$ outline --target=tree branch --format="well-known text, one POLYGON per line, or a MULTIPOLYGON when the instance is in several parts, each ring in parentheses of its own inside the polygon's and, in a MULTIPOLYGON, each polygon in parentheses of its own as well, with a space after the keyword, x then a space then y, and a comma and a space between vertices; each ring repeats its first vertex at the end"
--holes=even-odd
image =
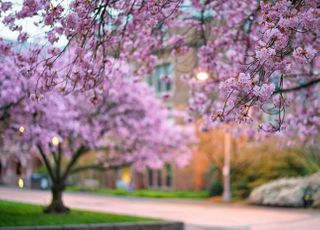
POLYGON ((70 172, 72 168, 78 160, 84 153, 88 152, 88 149, 82 146, 82 147, 79 148, 73 156, 71 160, 67 166, 67 167, 61 178, 62 178, 63 182, 66 179, 70 172))
POLYGON ((80 166, 71 170, 70 173, 70 174, 74 174, 82 171, 91 170, 103 171, 113 169, 117 169, 122 167, 129 166, 132 164, 130 163, 121 163, 123 164, 111 165, 105 166, 97 164, 87 165, 80 166))
POLYGON ((297 86, 290 88, 276 90, 273 94, 274 95, 280 93, 286 93, 294 91, 296 91, 306 88, 310 87, 318 83, 320 83, 320 78, 313 80, 306 83, 301 84, 298 86, 297 86))
POLYGON ((61 168, 62 152, 62 148, 61 144, 59 144, 58 149, 57 155, 56 166, 56 175, 58 180, 60 180, 61 174, 61 168))
POLYGON ((52 181, 56 181, 56 179, 54 175, 53 171, 48 159, 47 158, 40 144, 37 144, 37 147, 42 158, 44 162, 50 176, 52 180, 52 181))

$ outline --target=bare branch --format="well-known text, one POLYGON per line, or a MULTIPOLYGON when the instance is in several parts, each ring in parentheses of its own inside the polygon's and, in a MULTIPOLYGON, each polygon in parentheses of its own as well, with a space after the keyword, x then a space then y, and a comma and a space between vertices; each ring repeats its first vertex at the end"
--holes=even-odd
POLYGON ((306 88, 310 87, 318 83, 320 83, 320 78, 314 80, 312 80, 306 83, 301 84, 298 86, 297 86, 290 88, 276 90, 273 94, 274 95, 280 93, 286 93, 300 90, 306 88))
POLYGON ((40 144, 37 144, 37 147, 42 158, 44 162, 50 176, 53 181, 56 181, 56 178, 53 172, 52 167, 50 164, 50 163, 45 154, 40 144))
POLYGON ((88 149, 82 146, 83 147, 80 147, 72 157, 65 171, 62 175, 62 177, 61 177, 63 181, 67 178, 69 174, 72 169, 72 168, 76 163, 80 157, 84 154, 88 152, 88 149))

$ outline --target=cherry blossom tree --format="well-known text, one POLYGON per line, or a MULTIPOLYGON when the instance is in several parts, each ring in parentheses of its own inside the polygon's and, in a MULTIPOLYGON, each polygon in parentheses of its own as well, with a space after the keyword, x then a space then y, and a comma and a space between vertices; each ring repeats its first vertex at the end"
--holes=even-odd
POLYGON ((139 0, 117 1, 101 0, 95 1, 75 0, 66 5, 58 1, 24 0, 21 6, 12 1, 1 1, 1 16, 4 24, 11 30, 17 32, 17 41, 22 45, 32 38, 28 33, 28 28, 21 26, 21 21, 31 18, 38 29, 44 31, 44 45, 30 47, 27 53, 14 52, 20 58, 22 74, 28 78, 41 70, 41 87, 50 88, 62 82, 71 85, 68 89, 87 89, 96 87, 104 81, 104 77, 111 67, 105 64, 110 63, 110 56, 134 63, 139 67, 131 75, 140 77, 151 72, 160 51, 170 47, 175 55, 192 48, 198 49, 198 64, 194 74, 205 71, 210 77, 201 83, 191 75, 188 80, 191 87, 190 112, 203 114, 208 127, 221 122, 234 122, 245 123, 260 122, 259 128, 267 132, 302 130, 301 137, 313 135, 319 131, 319 99, 317 94, 319 79, 319 0, 279 0, 275 1, 251 0, 238 1, 226 0, 195 0, 187 1, 177 0, 149 1, 139 0), (69 46, 73 46, 77 54, 61 68, 68 70, 62 80, 57 81, 52 66, 62 56, 69 46), (169 33, 173 30, 179 31, 179 28, 190 28, 191 33, 169 33), (64 38, 67 42, 65 46, 58 48, 57 44, 64 38), (261 122, 266 115, 273 118, 271 122, 261 122))
MULTIPOLYGON (((317 93, 319 85, 319 0, 245 0, 241 1, 223 0, 147 0, 99 0, 95 1, 73 0, 67 6, 63 1, 25 0, 19 5, 14 1, 1 1, 1 19, 6 28, 16 33, 18 46, 28 46, 28 41, 34 40, 29 31, 29 26, 23 26, 23 21, 30 20, 43 35, 38 45, 29 47, 27 52, 21 53, 16 47, 13 52, 20 64, 21 72, 25 77, 38 76, 41 80, 36 88, 50 89, 58 85, 64 84, 63 88, 69 90, 86 90, 97 87, 102 84, 112 65, 108 65, 114 57, 138 66, 131 76, 140 77, 151 73, 158 57, 163 50, 171 49, 175 55, 183 54, 189 49, 198 49, 198 64, 193 75, 202 72, 208 73, 209 78, 200 82, 193 76, 189 76, 188 81, 191 87, 190 98, 190 113, 203 115, 204 125, 211 126, 223 122, 237 122, 251 125, 256 123, 260 130, 267 132, 279 132, 287 134, 296 134, 299 129, 301 138, 312 136, 319 131, 319 97, 317 93), (67 73, 62 79, 57 80, 56 76, 57 72, 53 70, 53 63, 59 61, 70 46, 74 48, 76 54, 60 67, 67 73), (188 28, 187 33, 179 33, 181 28, 188 28), (63 46, 57 45, 63 40, 67 41, 63 46), (270 121, 264 123, 266 116, 270 121)), ((4 45, 12 46, 9 42, 4 45)))
MULTIPOLYGON (((62 195, 69 175, 89 169, 102 170, 116 169, 125 166, 131 166, 143 171, 145 167, 158 168, 162 167, 164 163, 169 162, 184 165, 189 161, 191 150, 189 145, 193 139, 192 131, 168 121, 168 112, 161 102, 155 98, 151 89, 144 82, 136 81, 127 75, 129 68, 119 64, 105 79, 104 84, 95 89, 82 92, 74 92, 67 94, 62 94, 60 88, 45 92, 40 98, 33 95, 26 97, 22 103, 12 108, 10 116, 10 126, 2 134, 4 146, 20 145, 22 149, 21 154, 34 154, 39 155, 45 165, 52 183, 52 202, 44 211, 54 213, 66 212, 70 210, 63 204, 62 195), (91 153, 96 150, 96 161, 86 164, 77 164, 82 157, 91 153)), ((11 154, 9 147, 7 154, 11 154)))
MULTIPOLYGON (((20 6, 17 2, 0 1, 1 18, 4 25, 12 31, 18 33, 17 40, 12 42, 2 37, 0 43, 0 58, 3 63, 1 70, 3 80, 1 86, 1 124, 6 124, 5 129, 1 131, 3 146, 10 146, 20 144, 23 150, 40 155, 47 169, 52 182, 52 201, 45 211, 58 213, 68 211, 62 200, 62 193, 69 175, 86 169, 100 169, 104 170, 129 165, 140 168, 145 167, 161 167, 164 162, 174 161, 178 164, 186 164, 190 155, 190 149, 186 144, 192 135, 181 127, 167 122, 168 113, 161 103, 155 100, 151 90, 143 83, 136 81, 136 76, 150 73, 156 58, 153 47, 158 47, 162 43, 159 39, 165 32, 159 23, 165 23, 177 10, 178 1, 149 2, 139 1, 126 2, 122 1, 74 1, 66 8, 54 1, 25 0, 20 6), (44 30, 45 38, 29 43, 28 27, 22 26, 18 23, 31 19, 40 32, 44 30), (93 150, 101 152, 96 164, 77 166, 78 159, 93 150), (131 73, 126 66, 115 67, 115 58, 142 66, 131 73), (61 37, 67 40, 67 44, 61 48, 57 43, 61 37), (62 163, 67 160, 67 164, 62 163)), ((9 148, 7 154, 11 154, 9 148)))

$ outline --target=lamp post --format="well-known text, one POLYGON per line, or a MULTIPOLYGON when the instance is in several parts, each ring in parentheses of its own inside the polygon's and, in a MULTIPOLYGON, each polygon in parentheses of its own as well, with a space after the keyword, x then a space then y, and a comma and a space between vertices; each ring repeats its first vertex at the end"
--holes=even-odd
MULTIPOLYGON (((230 173, 231 155, 231 151, 232 139, 230 134, 229 133, 225 133, 224 138, 224 164, 222 172, 223 176, 223 198, 224 202, 230 202, 231 200, 231 182, 230 173)), ((196 78, 200 81, 205 81, 209 78, 209 74, 205 71, 200 71, 196 74, 196 78)))
POLYGON ((223 198, 224 202, 230 202, 231 200, 231 183, 230 172, 231 154, 231 136, 229 133, 225 133, 224 138, 224 157, 223 176, 223 198))

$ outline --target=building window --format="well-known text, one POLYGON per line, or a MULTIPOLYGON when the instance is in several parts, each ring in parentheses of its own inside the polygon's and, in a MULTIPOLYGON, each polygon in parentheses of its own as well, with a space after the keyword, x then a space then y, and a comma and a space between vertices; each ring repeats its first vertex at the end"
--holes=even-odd
POLYGON ((153 171, 150 169, 148 169, 147 174, 148 183, 148 187, 153 187, 153 171))
POLYGON ((129 167, 126 167, 122 168, 121 180, 127 184, 129 184, 131 181, 131 168, 129 167))
POLYGON ((2 162, 0 160, 0 179, 1 181, 2 173, 2 162))
POLYGON ((166 181, 165 182, 167 187, 172 187, 173 185, 173 179, 172 166, 170 164, 166 164, 165 169, 166 176, 165 179, 166 181))
POLYGON ((164 64, 156 66, 155 70, 153 74, 153 75, 148 78, 148 84, 152 87, 153 87, 156 93, 164 93, 171 92, 173 88, 172 85, 172 81, 173 67, 171 63, 168 63, 164 64))
POLYGON ((162 187, 162 175, 161 170, 157 170, 157 187, 160 187, 158 188, 162 187))
POLYGON ((147 182, 148 188, 157 189, 163 189, 172 188, 173 184, 173 172, 172 165, 168 164, 166 164, 164 168, 157 170, 148 169, 147 172, 147 182))
POLYGON ((16 165, 16 175, 21 176, 22 174, 22 166, 20 162, 18 161, 16 165))

